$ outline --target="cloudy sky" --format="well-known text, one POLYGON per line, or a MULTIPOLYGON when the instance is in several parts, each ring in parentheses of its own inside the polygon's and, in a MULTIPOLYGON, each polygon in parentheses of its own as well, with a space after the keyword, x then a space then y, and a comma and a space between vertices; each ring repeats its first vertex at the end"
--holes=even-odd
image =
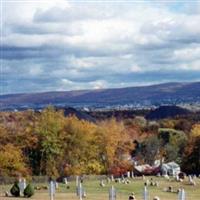
POLYGON ((175 81, 200 81, 200 1, 160 1, 153 0, 139 1, 104 1, 86 1, 46 0, 1 0, 1 94, 12 93, 30 92, 55 91, 81 89, 90 89, 133 86, 175 81))

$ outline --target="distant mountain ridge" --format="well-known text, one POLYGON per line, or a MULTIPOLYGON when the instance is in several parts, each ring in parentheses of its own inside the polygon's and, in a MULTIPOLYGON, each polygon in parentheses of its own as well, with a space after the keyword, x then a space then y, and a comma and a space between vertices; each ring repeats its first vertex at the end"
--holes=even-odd
POLYGON ((184 83, 167 83, 148 86, 142 86, 122 88, 91 90, 68 91, 56 92, 33 93, 27 94, 18 94, 0 95, 0 108, 3 109, 10 106, 14 107, 23 106, 41 106, 49 104, 58 105, 62 104, 71 106, 84 105, 92 106, 96 105, 101 106, 113 105, 136 104, 146 105, 165 104, 174 104, 182 102, 186 102, 188 103, 197 101, 200 102, 200 82, 184 83))

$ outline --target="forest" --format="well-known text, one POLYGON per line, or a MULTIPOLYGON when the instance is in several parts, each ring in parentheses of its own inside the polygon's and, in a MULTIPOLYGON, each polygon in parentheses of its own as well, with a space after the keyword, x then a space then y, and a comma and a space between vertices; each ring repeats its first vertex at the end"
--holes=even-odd
POLYGON ((161 159, 165 162, 174 161, 180 164, 182 171, 186 173, 200 174, 200 121, 190 118, 185 119, 180 117, 153 121, 148 121, 142 116, 121 120, 112 117, 94 122, 79 119, 75 116, 65 116, 62 110, 57 111, 54 107, 50 106, 39 112, 29 110, 18 112, 0 112, 0 176, 7 177, 22 175, 24 176, 41 175, 60 177, 71 175, 92 174, 114 174, 119 175, 133 168, 135 162, 142 164, 146 163, 151 164, 156 160, 161 159))

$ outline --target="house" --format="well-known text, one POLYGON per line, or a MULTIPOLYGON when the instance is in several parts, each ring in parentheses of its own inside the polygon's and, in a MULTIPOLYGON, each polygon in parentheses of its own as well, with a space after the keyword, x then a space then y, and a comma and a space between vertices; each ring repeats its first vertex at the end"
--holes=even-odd
POLYGON ((181 171, 180 167, 177 163, 173 162, 169 162, 169 163, 162 164, 161 169, 162 176, 163 175, 177 176, 181 171))

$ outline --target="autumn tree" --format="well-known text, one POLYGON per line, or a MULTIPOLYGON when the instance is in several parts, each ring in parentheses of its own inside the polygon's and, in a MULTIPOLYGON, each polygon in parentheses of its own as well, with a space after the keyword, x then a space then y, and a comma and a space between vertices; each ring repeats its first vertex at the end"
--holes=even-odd
POLYGON ((132 140, 129 136, 126 131, 123 123, 116 120, 112 118, 112 119, 105 121, 101 122, 99 125, 97 140, 99 144, 98 143, 99 148, 101 151, 101 158, 105 168, 106 172, 112 171, 112 168, 116 168, 116 166, 119 166, 124 164, 127 168, 130 166, 130 153, 133 146, 132 140))
POLYGON ((64 153, 62 158, 61 156, 62 163, 61 167, 62 165, 64 167, 64 171, 62 170, 65 175, 74 174, 89 174, 93 173, 94 174, 100 174, 103 168, 99 159, 99 147, 97 143, 97 139, 96 130, 97 126, 95 124, 82 120, 80 120, 74 116, 66 117, 63 132, 63 147, 64 153))
POLYGON ((19 174, 26 175, 28 174, 28 169, 26 165, 24 156, 23 155, 21 150, 17 147, 11 144, 6 144, 8 145, 3 146, 0 151, 0 175, 3 176, 14 176, 19 174))
POLYGON ((175 161, 180 164, 181 164, 183 151, 187 143, 187 135, 182 131, 178 131, 174 129, 168 129, 164 128, 159 130, 159 134, 158 137, 160 138, 162 146, 162 151, 161 151, 166 162, 175 161))
POLYGON ((153 164, 155 160, 159 159, 162 161, 164 157, 165 162, 169 162, 174 161, 181 163, 182 159, 182 154, 187 142, 187 138, 186 134, 182 131, 178 131, 173 129, 165 128, 161 128, 163 129, 159 129, 159 131, 158 135, 154 135, 146 138, 141 144, 141 147, 139 152, 137 153, 142 157, 144 162, 152 165, 153 164))
POLYGON ((38 118, 38 120, 36 128, 36 133, 38 134, 38 138, 40 154, 40 173, 49 175, 50 176, 56 176, 59 174, 57 168, 56 170, 57 159, 60 154, 62 154, 62 150, 63 150, 61 142, 62 140, 62 133, 64 117, 63 112, 59 111, 56 111, 53 107, 49 107, 45 109, 44 109, 41 114, 38 118))
POLYGON ((185 150, 185 153, 183 159, 183 164, 182 166, 187 173, 191 173, 200 174, 200 124, 195 124, 192 128, 190 135, 189 141, 187 146, 185 150))

